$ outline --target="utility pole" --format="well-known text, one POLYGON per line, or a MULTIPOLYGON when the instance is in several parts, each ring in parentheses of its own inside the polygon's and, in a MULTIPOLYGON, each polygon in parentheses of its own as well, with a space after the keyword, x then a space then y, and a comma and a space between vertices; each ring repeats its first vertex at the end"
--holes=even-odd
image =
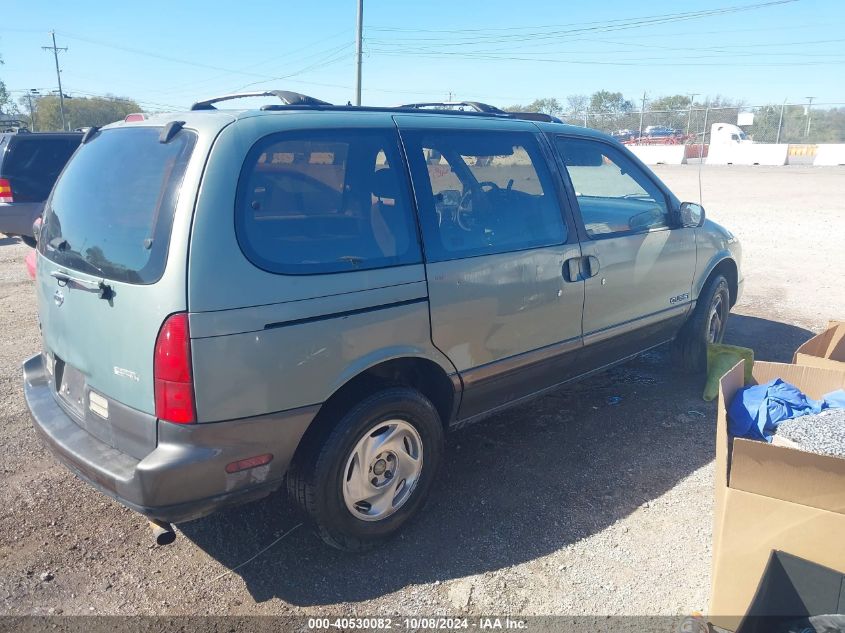
POLYGON ((809 137, 810 128, 811 124, 811 109, 812 103, 815 97, 811 96, 805 98, 809 99, 808 100, 808 104, 806 108, 807 124, 805 133, 805 137, 809 137))
POLYGON ((58 48, 56 44, 55 31, 51 31, 52 41, 52 46, 41 46, 42 50, 52 50, 54 57, 57 76, 59 96, 60 100, 60 109, 62 124, 62 130, 66 132, 66 124, 64 106, 64 96, 61 83, 60 69, 58 59, 58 51, 68 51, 67 47, 58 48))
POLYGON ((34 132, 36 131, 35 118, 35 113, 33 105, 32 98, 34 96, 36 97, 41 96, 39 91, 36 89, 30 89, 26 94, 28 102, 30 114, 30 123, 31 131, 34 132))
POLYGON ((686 132, 687 136, 689 135, 691 126, 691 116, 694 97, 699 95, 697 93, 689 93, 689 105, 688 120, 686 132))
POLYGON ((645 91, 644 91, 643 95, 639 126, 639 137, 638 142, 641 142, 643 134, 643 120, 646 101, 647 95, 645 91))
POLYGON ((784 114, 784 111, 787 99, 785 98, 781 108, 776 138, 776 144, 780 142, 780 139, 784 114))
POLYGON ((362 79, 362 46, 363 24, 363 0, 358 0, 357 5, 357 22, 356 45, 356 82, 355 105, 361 106, 362 79))

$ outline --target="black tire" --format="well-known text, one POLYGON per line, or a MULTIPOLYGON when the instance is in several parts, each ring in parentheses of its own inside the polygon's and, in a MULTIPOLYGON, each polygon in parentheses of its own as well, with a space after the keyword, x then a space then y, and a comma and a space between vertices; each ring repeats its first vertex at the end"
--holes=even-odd
POLYGON ((345 551, 366 551, 393 536, 422 506, 430 491, 443 455, 444 433, 440 418, 433 404, 417 390, 405 387, 391 387, 367 397, 347 412, 327 434, 297 455, 287 475, 287 488, 289 496, 306 514, 314 524, 319 535, 327 544, 345 551), (359 441, 378 423, 396 419, 401 420, 411 425, 420 437, 422 446, 422 468, 414 486, 403 503, 391 514, 382 519, 366 521, 354 516, 344 500, 343 483, 348 461, 359 441))
POLYGON ((708 343, 721 343, 725 334, 730 307, 730 294, 729 285, 724 275, 715 275, 707 284, 700 294, 694 311, 675 340, 673 348, 673 355, 677 363, 685 370, 691 372, 702 372, 706 370, 706 352, 708 343), (712 329, 714 325, 712 319, 714 310, 718 311, 720 324, 714 338, 712 329))
POLYGON ((20 236, 20 238, 23 243, 31 248, 35 248, 37 244, 37 243, 34 237, 26 236, 20 236))

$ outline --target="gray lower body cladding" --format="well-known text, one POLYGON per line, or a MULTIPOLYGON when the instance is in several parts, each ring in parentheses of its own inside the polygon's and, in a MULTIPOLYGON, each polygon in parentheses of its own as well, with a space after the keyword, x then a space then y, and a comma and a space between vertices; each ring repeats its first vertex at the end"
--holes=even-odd
POLYGON ((268 494, 280 486, 299 441, 319 408, 307 407, 281 413, 223 422, 183 425, 159 422, 156 448, 142 459, 137 459, 108 445, 81 428, 58 404, 41 356, 37 355, 24 362, 24 389, 26 401, 36 429, 47 447, 75 474, 104 493, 145 516, 168 522, 180 522, 202 517, 226 506, 253 500, 268 494), (268 465, 228 474, 225 467, 232 462, 271 452, 273 458, 268 465))

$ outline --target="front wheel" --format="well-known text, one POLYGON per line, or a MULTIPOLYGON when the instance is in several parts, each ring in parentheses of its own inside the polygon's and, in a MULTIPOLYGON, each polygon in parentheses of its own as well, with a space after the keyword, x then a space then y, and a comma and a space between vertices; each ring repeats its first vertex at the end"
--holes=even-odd
POLYGON ((430 490, 443 453, 444 434, 440 418, 432 403, 415 389, 394 386, 366 398, 344 415, 324 440, 298 456, 288 474, 288 490, 293 499, 313 521, 321 538, 331 546, 350 551, 367 550, 395 534, 421 507, 430 490))
POLYGON ((694 312, 674 342, 674 353, 677 360, 684 369, 696 372, 706 370, 707 345, 721 343, 724 337, 730 309, 730 292, 728 282, 723 275, 715 275, 700 293, 694 312))

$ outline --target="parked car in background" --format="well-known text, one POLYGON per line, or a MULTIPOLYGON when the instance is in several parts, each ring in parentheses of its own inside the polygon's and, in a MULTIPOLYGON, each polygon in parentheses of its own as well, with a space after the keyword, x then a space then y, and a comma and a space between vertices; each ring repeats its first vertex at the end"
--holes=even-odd
POLYGON ((32 227, 34 220, 41 215, 45 202, 57 178, 70 157, 80 144, 82 134, 77 132, 63 133, 37 133, 20 132, 0 134, 0 234, 20 236, 30 247, 35 245, 32 227))
POLYGON ((644 131, 644 136, 657 138, 662 137, 669 137, 681 135, 681 131, 665 126, 647 126, 644 131))
POLYGON ((631 141, 637 138, 638 134, 636 131, 628 129, 621 129, 611 133, 611 136, 615 139, 621 142, 631 141))
POLYGON ((160 522, 188 521, 228 505, 259 498, 284 485, 328 544, 350 550, 364 550, 397 532, 423 505, 444 454, 445 433, 673 340, 678 361, 689 368, 703 368, 707 343, 722 341, 730 308, 742 292, 739 242, 694 203, 682 202, 625 147, 603 133, 510 113, 335 106, 297 93, 273 91, 285 103, 254 110, 216 110, 230 96, 196 103, 191 110, 91 129, 52 191, 38 239, 36 288, 44 351, 24 363, 24 393, 36 428, 47 446, 80 477, 132 509, 160 522))

